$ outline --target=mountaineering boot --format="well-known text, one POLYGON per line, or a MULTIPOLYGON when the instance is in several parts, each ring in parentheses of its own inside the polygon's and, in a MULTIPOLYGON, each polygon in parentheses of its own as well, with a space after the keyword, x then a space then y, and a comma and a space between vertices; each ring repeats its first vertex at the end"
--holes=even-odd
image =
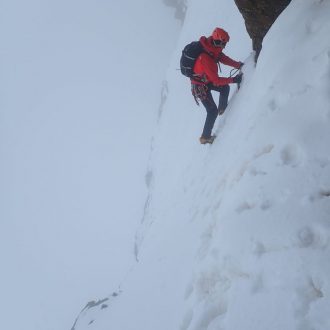
POLYGON ((212 144, 216 137, 214 134, 213 136, 207 137, 203 137, 203 136, 199 139, 201 144, 212 144))

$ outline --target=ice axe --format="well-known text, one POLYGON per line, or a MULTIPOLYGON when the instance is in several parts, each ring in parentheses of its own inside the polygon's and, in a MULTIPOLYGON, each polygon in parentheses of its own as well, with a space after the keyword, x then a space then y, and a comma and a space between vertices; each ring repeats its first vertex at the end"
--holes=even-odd
MULTIPOLYGON (((232 77, 238 75, 242 76, 243 74, 242 69, 241 71, 241 67, 238 69, 232 69, 230 72, 230 77, 232 77)), ((237 85, 238 91, 240 88, 241 83, 237 83, 237 85)))

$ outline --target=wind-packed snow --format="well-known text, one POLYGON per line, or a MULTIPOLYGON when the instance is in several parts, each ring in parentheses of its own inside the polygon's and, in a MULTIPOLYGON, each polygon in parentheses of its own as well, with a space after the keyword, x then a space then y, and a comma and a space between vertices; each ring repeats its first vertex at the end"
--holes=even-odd
MULTIPOLYGON (((224 4, 217 0, 187 1, 187 12, 177 41, 174 30, 168 36, 167 50, 177 45, 171 57, 160 100, 152 111, 143 112, 143 119, 133 117, 132 129, 143 122, 155 120, 155 126, 146 123, 142 128, 154 136, 150 139, 144 131, 142 146, 150 143, 149 164, 144 171, 147 188, 142 188, 136 176, 123 178, 136 163, 129 161, 121 150, 132 150, 138 161, 139 174, 147 156, 136 156, 137 151, 146 152, 138 143, 120 146, 114 145, 111 133, 96 138, 87 150, 84 143, 80 147, 85 156, 73 154, 70 163, 72 176, 88 159, 90 168, 74 178, 74 184, 87 190, 94 187, 84 200, 75 200, 75 209, 81 209, 74 223, 60 220, 58 229, 53 221, 64 218, 56 216, 61 195, 72 198, 76 191, 68 174, 66 161, 71 149, 64 153, 61 148, 73 128, 77 115, 83 127, 97 119, 98 124, 89 129, 91 133, 107 132, 111 121, 86 107, 81 118, 76 110, 70 114, 71 121, 65 127, 57 120, 62 133, 54 136, 64 142, 46 153, 49 162, 62 162, 55 172, 59 178, 60 168, 65 169, 66 176, 56 186, 56 199, 41 198, 47 184, 41 184, 41 179, 53 178, 54 167, 41 166, 34 169, 32 179, 28 179, 29 167, 19 168, 16 161, 7 162, 4 168, 10 176, 3 177, 7 190, 2 193, 7 218, 2 235, 2 252, 7 258, 1 280, 7 299, 2 301, 1 309, 6 312, 6 321, 15 315, 23 320, 13 320, 15 325, 24 324, 24 319, 37 320, 35 314, 49 317, 49 308, 59 307, 59 298, 53 293, 55 288, 68 299, 78 304, 70 325, 75 330, 166 330, 170 329, 191 330, 330 330, 330 156, 328 142, 330 138, 330 21, 330 2, 326 0, 294 0, 279 17, 266 36, 257 66, 254 65, 250 42, 241 16, 233 1, 224 4), (191 95, 189 82, 177 71, 181 50, 185 44, 211 32, 216 25, 225 28, 232 37, 224 52, 234 59, 244 61, 244 79, 240 90, 231 84, 231 100, 225 114, 217 119, 214 131, 218 136, 213 145, 200 146, 199 139, 205 117, 205 109, 196 105, 191 95), (46 259, 57 255, 44 240, 56 240, 67 248, 76 247, 82 250, 78 271, 71 271, 58 259, 46 259), (71 278, 64 284, 75 285, 74 289, 61 290, 58 285, 34 298, 33 290, 45 290, 54 283, 48 280, 56 266, 71 278), (112 175, 120 179, 113 181, 114 188, 121 187, 127 203, 136 198, 132 214, 119 196, 115 203, 111 198, 113 192, 106 189, 113 180, 112 175), (112 245, 106 244, 110 229, 121 230, 126 247, 117 241, 112 245), (109 150, 120 156, 114 172, 104 169, 112 163, 101 160, 109 156, 109 150), (39 239, 33 249, 34 258, 29 258, 28 239, 22 241, 23 232, 39 239), (136 229, 134 238, 111 220, 114 214, 122 219, 133 218, 125 223, 130 234, 136 229), (110 276, 111 263, 120 264, 121 259, 122 263, 117 276, 110 276), (15 182, 11 178, 18 171, 9 170, 13 164, 20 170, 15 182), (36 177, 42 189, 38 190, 31 182, 36 177), (115 258, 111 248, 120 249, 120 256, 115 258), (16 194, 20 197, 17 209, 13 207, 16 194), (102 185, 104 172, 111 176, 102 185), (36 198, 42 203, 24 204, 36 198), (36 220, 45 219, 44 227, 36 220), (100 197, 103 208, 97 208, 100 197), (30 266, 33 259, 38 268, 30 266), (103 153, 98 158, 95 149, 103 153), (52 233, 41 239, 44 232, 52 233), (104 208, 110 198, 109 209, 104 208), (35 187, 29 195, 29 186, 35 187), (46 253, 38 251, 49 247, 46 253), (104 246, 110 254, 107 259, 104 246)), ((2 147, 2 153, 18 161, 27 160, 29 165, 35 165, 36 149, 33 157, 21 156, 24 146, 37 144, 48 151, 49 141, 57 141, 48 131, 53 125, 28 126, 30 135, 39 126, 45 134, 32 134, 33 142, 25 134, 23 122, 17 127, 17 117, 22 114, 16 106, 13 114, 6 114, 6 137, 12 138, 15 154, 9 146, 2 147), (8 134, 15 127, 18 133, 8 134)), ((57 329, 68 322, 49 323, 44 320, 24 329, 57 329)), ((103 95, 98 104, 106 109, 113 103, 103 95)), ((51 111, 44 115, 42 123, 48 123, 57 116, 51 111)), ((149 100, 139 100, 133 103, 138 110, 147 105, 149 100)), ((7 322, 7 329, 20 329, 7 322)), ((62 310, 56 317, 68 317, 62 310)), ((223 65, 223 76, 229 72, 223 65)))

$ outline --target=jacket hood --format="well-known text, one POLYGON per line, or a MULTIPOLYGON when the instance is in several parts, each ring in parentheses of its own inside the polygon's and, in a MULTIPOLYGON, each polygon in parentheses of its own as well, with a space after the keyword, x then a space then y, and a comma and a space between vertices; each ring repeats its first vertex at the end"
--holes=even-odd
POLYGON ((219 56, 222 52, 222 48, 218 47, 215 47, 212 42, 212 37, 208 37, 202 36, 199 40, 203 47, 206 52, 215 59, 219 58, 219 56))

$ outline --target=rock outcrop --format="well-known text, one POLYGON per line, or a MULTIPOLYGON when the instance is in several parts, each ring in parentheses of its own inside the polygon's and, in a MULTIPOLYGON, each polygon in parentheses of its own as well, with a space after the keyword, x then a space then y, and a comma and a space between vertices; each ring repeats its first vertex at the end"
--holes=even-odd
POLYGON ((271 26, 284 9, 285 9, 292 0, 234 0, 245 21, 246 28, 252 40, 253 49, 256 53, 255 60, 256 62, 262 47, 262 42, 264 37, 271 26))

